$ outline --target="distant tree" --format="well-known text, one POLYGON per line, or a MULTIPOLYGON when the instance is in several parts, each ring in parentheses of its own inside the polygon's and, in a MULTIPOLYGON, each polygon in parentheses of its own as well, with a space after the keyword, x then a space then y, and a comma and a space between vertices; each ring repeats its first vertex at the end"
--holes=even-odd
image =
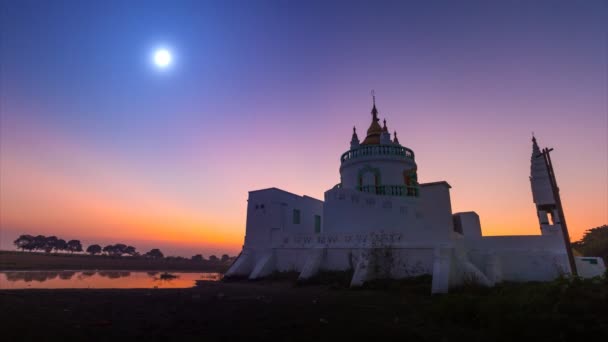
POLYGON ((217 256, 213 255, 211 255, 208 260, 211 262, 217 263, 218 261, 219 263, 219 258, 217 256))
POLYGON ((69 251, 71 253, 78 252, 82 252, 83 250, 81 242, 78 240, 71 240, 67 242, 67 251, 69 251))
POLYGON ((35 249, 35 240, 34 236, 30 235, 21 235, 13 242, 17 249, 20 249, 24 251, 26 250, 30 251, 34 249, 35 249))
POLYGON ((113 254, 114 246, 112 245, 107 245, 103 247, 102 252, 108 255, 112 255, 113 254))
POLYGON ((123 244, 116 244, 115 246, 114 244, 115 253, 120 256, 121 255, 126 254, 127 245, 123 244))
POLYGON ((608 225, 604 225, 599 227, 598 227, 587 230, 584 234, 583 238, 579 241, 573 243, 573 247, 580 252, 585 256, 595 256, 602 257, 607 264, 608 262, 608 225))
POLYGON ((56 244, 59 239, 55 236, 49 236, 51 237, 46 237, 45 236, 44 241, 42 244, 42 248, 46 253, 50 253, 55 247, 56 244))
POLYGON ((153 249, 144 254, 146 257, 154 259, 160 259, 164 257, 164 254, 158 249, 153 249))
POLYGON ((45 246, 47 242, 47 238, 43 235, 39 235, 35 237, 34 238, 33 245, 33 249, 36 250, 45 250, 45 246))
POLYGON ((113 245, 108 245, 104 247, 102 251, 108 255, 113 256, 122 256, 123 254, 127 254, 127 245, 123 244, 115 244, 113 245))
POLYGON ((126 246, 126 247, 123 252, 125 253, 123 254, 127 254, 131 256, 135 256, 139 254, 136 252, 136 248, 132 246, 126 246))
POLYGON ((53 248, 56 252, 62 251, 66 251, 68 249, 68 245, 66 241, 62 239, 58 239, 52 242, 53 248))
POLYGON ((202 255, 200 254, 198 254, 191 257, 192 262, 193 261, 198 262, 202 262, 204 259, 202 255))
POLYGON ((99 254, 102 252, 102 249, 100 245, 96 244, 92 245, 91 245, 87 248, 86 252, 92 255, 99 254))
POLYGON ((223 254, 221 257, 221 262, 224 263, 230 260, 230 258, 227 254, 223 254))

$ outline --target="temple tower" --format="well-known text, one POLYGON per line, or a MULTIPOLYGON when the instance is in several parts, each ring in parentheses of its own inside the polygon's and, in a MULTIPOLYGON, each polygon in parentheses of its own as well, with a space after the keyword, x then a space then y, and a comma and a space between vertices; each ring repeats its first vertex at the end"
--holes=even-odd
POLYGON ((382 127, 379 122, 378 113, 374 97, 371 113, 372 119, 364 140, 360 143, 355 131, 353 133, 350 144, 350 149, 341 156, 341 165, 340 169, 341 181, 340 187, 378 195, 393 196, 417 197, 419 193, 417 178, 417 167, 414 157, 414 152, 410 149, 401 145, 395 135, 392 140, 385 119, 382 127))
POLYGON ((549 171, 542 153, 538 145, 535 136, 531 140, 533 141, 531 160, 531 172, 530 177, 533 200, 536 206, 539 223, 542 235, 556 234, 560 234, 562 230, 560 217, 551 182, 549 171))

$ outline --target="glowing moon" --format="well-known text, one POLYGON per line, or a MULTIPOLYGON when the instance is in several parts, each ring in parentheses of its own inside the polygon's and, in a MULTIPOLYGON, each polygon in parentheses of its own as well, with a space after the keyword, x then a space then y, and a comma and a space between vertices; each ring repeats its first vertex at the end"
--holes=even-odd
POLYGON ((171 64, 172 60, 172 56, 170 52, 168 50, 164 49, 159 49, 154 52, 154 56, 153 57, 154 63, 157 67, 162 69, 167 67, 171 64))

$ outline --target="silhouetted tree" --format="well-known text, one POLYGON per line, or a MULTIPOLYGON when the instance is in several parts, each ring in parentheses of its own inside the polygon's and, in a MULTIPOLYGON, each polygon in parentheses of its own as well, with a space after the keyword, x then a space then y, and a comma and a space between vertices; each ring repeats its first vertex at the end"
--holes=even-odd
POLYGON ((604 258, 605 263, 608 263, 608 225, 602 225, 604 226, 597 227, 587 230, 584 234, 583 238, 579 241, 573 243, 573 247, 583 254, 585 256, 598 256, 604 258))
POLYGON ((221 262, 224 263, 228 261, 229 261, 230 257, 226 254, 223 254, 221 257, 221 262))
POLYGON ((191 257, 192 262, 193 261, 198 262, 202 262, 204 259, 202 255, 200 254, 198 254, 191 257))
POLYGON ((102 249, 100 245, 96 244, 92 245, 91 245, 87 248, 86 252, 92 255, 98 254, 102 252, 102 249))
POLYGON ((50 253, 55 247, 56 244, 59 239, 55 236, 52 236, 44 238, 44 241, 42 245, 43 246, 42 248, 46 253, 50 253))
POLYGON ((154 259, 160 259, 164 257, 164 254, 158 249, 152 249, 145 254, 146 257, 154 259))
POLYGON ((67 250, 71 253, 78 252, 82 252, 83 250, 81 243, 79 240, 71 240, 67 242, 67 250))
POLYGON ((127 246, 124 244, 116 244, 114 245, 108 245, 103 248, 103 252, 106 253, 111 256, 122 256, 123 254, 127 254, 126 249, 127 251, 127 246))
POLYGON ((215 262, 215 263, 219 262, 219 258, 217 256, 213 255, 211 255, 208 260, 211 262, 215 262))
POLYGON ((132 246, 126 246, 126 247, 123 252, 125 253, 123 254, 127 254, 131 256, 135 256, 139 254, 136 252, 136 248, 132 246))
POLYGON ((126 254, 126 251, 127 245, 123 244, 115 244, 114 247, 116 254, 121 255, 126 254))
POLYGON ((37 250, 45 250, 45 247, 47 239, 44 235, 39 235, 35 237, 34 238, 33 244, 34 248, 32 249, 37 250))
POLYGON ((58 239, 56 240, 51 242, 54 250, 58 252, 61 251, 66 251, 68 248, 68 246, 66 241, 62 239, 58 239))
POLYGON ((20 235, 14 242, 14 244, 17 248, 18 249, 31 251, 36 248, 35 243, 35 237, 31 235, 20 235))
POLYGON ((112 255, 113 247, 113 245, 107 245, 103 247, 102 252, 107 254, 108 255, 112 255))

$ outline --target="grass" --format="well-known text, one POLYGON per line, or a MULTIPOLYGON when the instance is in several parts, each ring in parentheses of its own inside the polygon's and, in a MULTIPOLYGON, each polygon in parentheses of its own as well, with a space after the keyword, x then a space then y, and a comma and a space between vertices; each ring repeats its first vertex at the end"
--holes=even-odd
POLYGON ((71 337, 82 340, 107 340, 114 336, 134 336, 141 339, 158 339, 162 337, 211 340, 306 341, 317 338, 321 340, 370 339, 429 341, 526 341, 567 341, 604 340, 608 335, 608 280, 601 278, 590 279, 564 278, 550 282, 504 283, 492 288, 485 288, 471 285, 453 289, 449 294, 430 295, 431 277, 427 276, 401 280, 378 280, 369 282, 360 288, 351 289, 347 287, 348 272, 327 272, 305 282, 297 282, 296 273, 276 273, 264 280, 254 281, 205 283, 194 289, 158 290, 120 290, 0 291, 0 300, 3 304, 0 319, 8 327, 2 333, 8 339, 30 340, 42 337, 49 331, 54 331, 55 337, 71 337), (37 329, 30 329, 32 320, 36 322, 37 329))

